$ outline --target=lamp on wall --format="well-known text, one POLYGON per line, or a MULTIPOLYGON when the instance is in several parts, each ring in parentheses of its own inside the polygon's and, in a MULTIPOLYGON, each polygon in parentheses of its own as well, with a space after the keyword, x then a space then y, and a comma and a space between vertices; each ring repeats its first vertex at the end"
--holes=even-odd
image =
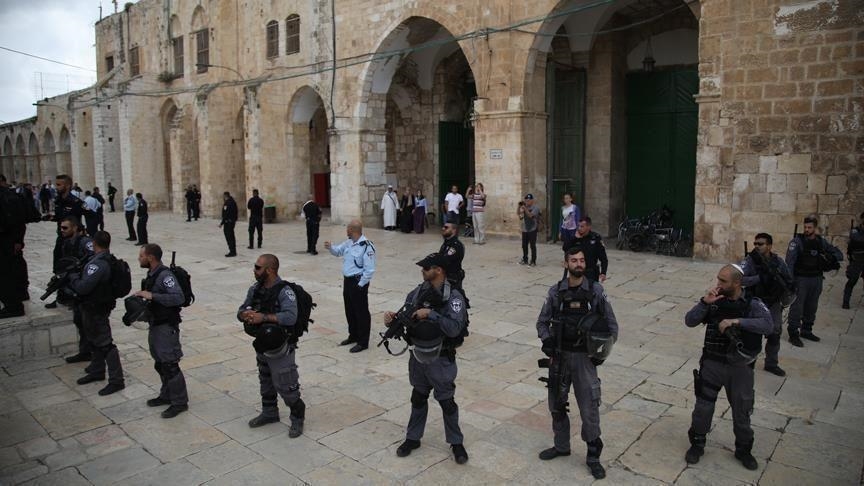
POLYGON ((653 72, 656 61, 653 57, 653 53, 651 41, 650 35, 647 40, 645 55, 642 62, 644 72, 653 72))

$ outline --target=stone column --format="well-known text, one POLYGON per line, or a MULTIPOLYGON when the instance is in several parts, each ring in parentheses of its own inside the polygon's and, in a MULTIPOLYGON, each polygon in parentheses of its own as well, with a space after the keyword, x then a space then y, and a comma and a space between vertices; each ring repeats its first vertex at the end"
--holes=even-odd
POLYGON ((365 226, 376 227, 380 226, 379 204, 386 182, 385 174, 386 148, 386 132, 383 128, 377 129, 362 129, 357 127, 363 119, 337 119, 337 127, 328 131, 331 157, 331 220, 338 224, 344 224, 353 219, 360 219, 365 226))

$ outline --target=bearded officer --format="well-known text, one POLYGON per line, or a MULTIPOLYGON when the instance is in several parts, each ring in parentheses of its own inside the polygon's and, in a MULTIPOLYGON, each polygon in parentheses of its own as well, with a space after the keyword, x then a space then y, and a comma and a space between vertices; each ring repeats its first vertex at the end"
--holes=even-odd
MULTIPOLYGON (((61 267, 61 260, 67 262, 72 260, 82 263, 94 255, 94 247, 92 239, 84 233, 79 219, 73 216, 68 216, 59 223, 61 259, 55 262, 54 273, 60 273, 66 269, 61 267)), ((71 306, 73 313, 73 320, 79 335, 78 353, 65 358, 66 363, 71 363, 91 361, 92 357, 92 349, 82 329, 83 321, 79 303, 70 298, 64 290, 60 289, 58 293, 58 300, 71 306)), ((87 368, 88 374, 91 369, 87 368)), ((47 303, 46 307, 52 305, 47 303)))
MULTIPOLYGON (((409 380, 413 388, 411 399, 412 408, 406 432, 406 439, 397 449, 397 456, 405 457, 420 446, 427 418, 429 393, 434 391, 434 396, 442 409, 446 440, 450 445, 456 462, 461 465, 468 461, 468 455, 463 444, 463 436, 458 421, 458 407, 454 399, 457 368, 455 357, 455 349, 461 342, 467 323, 467 312, 463 295, 446 280, 447 259, 439 253, 432 253, 416 264, 422 267, 423 283, 407 295, 406 304, 422 304, 410 318, 417 323, 406 328, 406 341, 412 344, 409 362, 409 380), (435 296, 434 302, 426 303, 415 302, 421 297, 431 294, 435 296)), ((395 312, 385 312, 385 324, 389 327, 397 316, 395 312)))
POLYGON ((688 434, 691 445, 685 455, 687 464, 697 464, 704 453, 707 434, 710 430, 717 397, 721 389, 725 388, 731 406, 735 439, 735 457, 749 470, 758 469, 758 463, 751 453, 755 435, 749 422, 754 403, 754 362, 760 351, 762 336, 772 334, 773 326, 770 312, 758 297, 745 298, 742 287, 743 271, 738 265, 724 265, 717 275, 717 284, 685 315, 685 323, 689 328, 707 323, 699 371, 694 370, 694 389, 696 401, 688 434))
POLYGON ((464 293, 463 288, 463 282, 465 275, 462 264, 465 254, 465 248, 458 236, 458 219, 454 216, 446 221, 441 230, 444 241, 443 241, 438 253, 446 258, 446 269, 447 279, 458 289, 464 293))
POLYGON ((544 354, 563 364, 559 386, 549 382, 549 408, 553 420, 554 446, 538 453, 541 460, 550 460, 560 456, 570 456, 570 423, 567 411, 566 397, 558 396, 557 391, 568 393, 572 385, 582 421, 581 438, 587 445, 586 463, 595 479, 605 478, 605 470, 600 461, 603 444, 601 438, 599 405, 601 401, 601 389, 596 367, 606 356, 601 354, 604 347, 606 355, 618 336, 618 323, 601 285, 587 278, 585 274, 586 260, 584 252, 577 248, 571 248, 565 255, 565 265, 569 276, 550 288, 536 325, 544 354), (599 317, 589 329, 581 329, 580 324, 591 321, 582 319, 599 317), (588 331, 597 336, 596 340, 589 341, 588 331))
POLYGON ((140 250, 138 259, 140 267, 148 269, 147 276, 142 283, 142 290, 135 292, 134 296, 141 297, 149 301, 150 315, 148 337, 149 349, 154 361, 154 367, 160 377, 161 385, 159 397, 147 400, 146 404, 150 407, 169 405, 161 414, 164 419, 172 418, 188 409, 188 396, 185 378, 179 366, 183 354, 180 342, 179 324, 182 320, 180 316, 181 306, 186 300, 176 276, 162 261, 163 252, 160 246, 155 244, 144 244, 140 250))
POLYGON ((298 309, 296 296, 291 287, 278 275, 279 261, 275 255, 265 254, 259 257, 254 266, 255 283, 248 290, 246 298, 238 311, 237 317, 244 325, 244 331, 255 338, 253 345, 255 349, 262 404, 261 414, 248 422, 253 429, 279 420, 277 392, 290 408, 291 425, 289 431, 289 438, 297 438, 302 434, 305 417, 305 404, 300 395, 299 377, 295 360, 296 338, 292 338, 292 332, 297 319, 298 309))

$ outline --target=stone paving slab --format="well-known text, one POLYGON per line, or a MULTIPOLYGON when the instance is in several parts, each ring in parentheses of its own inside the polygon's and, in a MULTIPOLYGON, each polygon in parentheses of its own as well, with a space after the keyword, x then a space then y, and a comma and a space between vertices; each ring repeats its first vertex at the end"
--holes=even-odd
MULTIPOLYGON (((59 357, 0 362, 0 483, 5 484, 303 484, 712 484, 860 484, 864 458, 864 301, 851 311, 838 309, 843 277, 828 275, 815 328, 824 341, 794 348, 783 338, 779 357, 788 377, 778 378, 761 370, 762 358, 756 364, 756 399, 753 420, 758 471, 746 471, 735 459, 730 409, 724 393, 718 400, 706 454, 695 467, 683 463, 693 399, 692 370, 698 366, 703 330, 684 327, 683 315, 712 283, 720 264, 610 250, 610 277, 604 285, 622 329, 612 356, 597 370, 602 382, 601 424, 607 480, 594 481, 584 464, 585 446, 580 437, 581 421, 571 398, 571 457, 541 462, 536 453, 552 444, 551 420, 536 360, 541 356, 534 323, 549 286, 561 277, 558 246, 539 244, 539 267, 517 266, 518 242, 492 239, 485 247, 467 246, 465 287, 472 301, 471 334, 459 352, 456 397, 469 456, 468 465, 456 466, 445 440, 440 408, 432 400, 423 446, 406 458, 395 457, 411 410, 406 356, 391 357, 378 347, 355 355, 336 345, 347 334, 341 295, 340 260, 323 253, 316 257, 293 250, 305 246, 304 226, 294 223, 266 225, 267 240, 279 244, 269 249, 281 258, 280 275, 303 284, 318 304, 309 334, 302 339, 297 358, 307 415, 305 433, 298 439, 287 438, 288 410, 280 403, 283 421, 252 430, 246 424, 261 408, 254 351, 234 314, 252 279, 251 266, 259 252, 243 252, 235 259, 225 260, 221 234, 212 231, 216 222, 186 223, 178 216, 155 212, 151 219, 153 240, 178 253, 178 262, 192 273, 198 301, 183 311, 181 334, 185 356, 181 363, 190 393, 190 411, 166 421, 144 402, 157 395, 160 381, 151 363, 145 326, 119 326, 120 309, 113 312, 114 334, 127 377, 127 389, 105 398, 97 394, 103 383, 77 386, 85 364, 68 365, 59 357)), ((369 291, 374 334, 383 329, 383 311, 396 309, 421 278, 414 262, 440 246, 439 234, 409 235, 367 229, 379 252, 378 270, 369 291)), ((55 237, 49 224, 28 230, 27 256, 35 293, 50 273, 46 263, 55 237)), ((111 251, 133 263, 139 248, 120 240, 111 251)), ((321 239, 343 240, 345 227, 324 224, 321 239)), ((106 214, 108 230, 126 227, 121 214, 106 214)), ((27 310, 46 320, 37 304, 27 310)), ((134 279, 144 273, 133 267, 134 279)))

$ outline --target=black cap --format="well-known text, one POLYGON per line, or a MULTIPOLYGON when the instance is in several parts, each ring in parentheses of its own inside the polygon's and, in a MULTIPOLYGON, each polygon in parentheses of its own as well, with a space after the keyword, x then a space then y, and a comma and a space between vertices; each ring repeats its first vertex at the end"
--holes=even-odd
POLYGON ((529 193, 524 197, 524 199, 529 200, 533 200, 534 198, 533 194, 529 193))
POLYGON ((435 266, 445 268, 447 263, 447 260, 445 256, 439 253, 431 253, 421 260, 416 263, 419 266, 424 267, 431 267, 435 266))

